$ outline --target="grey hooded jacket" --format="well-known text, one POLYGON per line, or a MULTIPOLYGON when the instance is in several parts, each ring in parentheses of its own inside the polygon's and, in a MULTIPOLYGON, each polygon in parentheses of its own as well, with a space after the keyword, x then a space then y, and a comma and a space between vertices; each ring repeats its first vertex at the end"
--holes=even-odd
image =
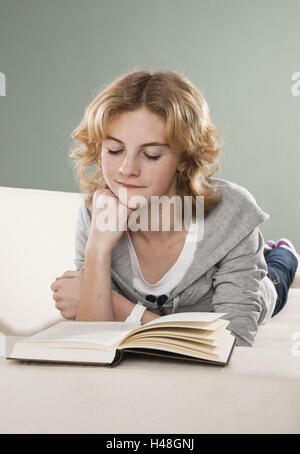
MULTIPOLYGON (((198 242, 193 260, 180 283, 171 292, 168 300, 164 305, 165 313, 210 311, 226 313, 223 317, 230 321, 228 328, 237 338, 237 345, 250 346, 254 344, 258 326, 263 322, 267 312, 267 298, 274 298, 274 286, 267 275, 268 270, 264 256, 264 240, 258 226, 271 217, 257 205, 255 199, 247 189, 234 183, 218 178, 209 178, 223 192, 223 200, 205 219, 203 240, 198 242)), ((113 250, 111 271, 112 288, 134 303, 140 302, 152 312, 159 314, 158 306, 137 293, 132 286, 132 273, 127 236, 123 235, 117 247, 113 250)), ((84 269, 85 250, 90 228, 92 208, 87 208, 83 198, 77 221, 75 247, 75 262, 76 270, 84 269)))

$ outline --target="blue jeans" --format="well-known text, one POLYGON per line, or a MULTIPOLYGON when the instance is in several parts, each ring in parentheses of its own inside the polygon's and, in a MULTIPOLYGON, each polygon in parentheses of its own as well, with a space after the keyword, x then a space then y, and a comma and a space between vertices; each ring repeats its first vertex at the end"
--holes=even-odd
POLYGON ((289 250, 285 248, 279 247, 271 250, 265 251, 264 254, 268 269, 268 276, 271 280, 275 286, 277 293, 277 298, 274 310, 272 314, 272 317, 278 313, 282 309, 286 303, 288 296, 289 287, 290 287, 294 279, 298 265, 298 261, 295 255, 289 250))

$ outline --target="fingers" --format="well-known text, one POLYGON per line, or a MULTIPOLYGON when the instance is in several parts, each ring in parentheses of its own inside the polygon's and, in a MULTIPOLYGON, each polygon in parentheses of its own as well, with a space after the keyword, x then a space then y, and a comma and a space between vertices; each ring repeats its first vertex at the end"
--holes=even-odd
POLYGON ((51 284, 50 289, 54 292, 58 291, 58 283, 59 282, 55 281, 51 284))
POLYGON ((63 316, 66 319, 75 320, 76 316, 76 314, 74 314, 71 312, 65 311, 61 311, 62 318, 63 316))
POLYGON ((57 301, 55 304, 56 309, 60 310, 60 311, 64 310, 64 305, 61 301, 57 301))
POLYGON ((55 284, 57 281, 63 279, 63 278, 78 277, 82 275, 82 271, 69 271, 69 270, 65 272, 60 276, 55 278, 57 279, 51 284, 51 290, 56 291, 57 291, 58 288, 57 287, 55 284))
MULTIPOLYGON (((103 202, 110 203, 112 198, 116 204, 113 205, 109 204, 109 209, 118 209, 118 216, 120 219, 119 226, 123 233, 128 233, 128 220, 132 213, 136 211, 137 207, 129 207, 128 204, 123 201, 114 194, 110 189, 106 189, 102 190, 99 189, 94 192, 93 197, 93 202, 92 211, 93 211, 92 218, 92 224, 97 226, 98 230, 102 231, 102 225, 100 221, 100 227, 97 221, 97 209, 103 208, 103 202), (100 196, 104 198, 103 200, 100 200, 100 196)), ((113 211, 114 215, 117 214, 113 211)))
POLYGON ((76 313, 72 307, 69 307, 69 305, 65 303, 67 302, 63 300, 57 300, 55 304, 56 309, 59 310, 62 316, 63 317, 67 319, 75 319, 76 315, 76 313))
POLYGON ((62 300, 61 295, 60 297, 59 292, 54 292, 52 298, 57 302, 55 303, 60 303, 62 300))
POLYGON ((104 192, 105 192, 105 189, 98 189, 94 192, 93 197, 93 201, 95 201, 98 197, 99 196, 104 192))
POLYGON ((97 207, 97 202, 100 196, 109 197, 113 198, 116 202, 119 202, 119 200, 117 196, 109 189, 99 189, 97 190, 96 190, 93 196, 93 208, 96 207, 97 207))
POLYGON ((68 310, 65 308, 63 303, 57 302, 55 305, 56 309, 58 309, 63 317, 67 319, 73 319, 77 316, 73 314, 72 311, 68 310))
POLYGON ((56 279, 60 279, 64 277, 76 277, 82 272, 78 271, 68 271, 64 272, 62 276, 56 279))
POLYGON ((108 190, 98 189, 98 191, 97 189, 93 195, 92 204, 93 210, 97 205, 97 201, 101 194, 107 191, 108 190))
POLYGON ((100 196, 103 195, 104 197, 107 196, 112 198, 119 204, 126 209, 127 209, 127 216, 128 216, 137 209, 135 208, 131 208, 127 205, 121 200, 116 196, 116 194, 109 189, 101 189, 103 190, 97 189, 99 190, 96 190, 93 196, 93 208, 96 208, 97 206, 97 202, 100 196))
POLYGON ((67 318, 65 319, 70 319, 74 318, 72 313, 66 308, 66 301, 65 299, 58 290, 58 284, 56 280, 51 286, 51 289, 54 291, 52 297, 55 301, 55 308, 61 312, 62 317, 67 318))
POLYGON ((73 318, 73 315, 71 311, 67 309, 65 300, 55 294, 54 293, 53 297, 56 302, 55 305, 56 309, 60 311, 62 316, 65 318, 73 318))

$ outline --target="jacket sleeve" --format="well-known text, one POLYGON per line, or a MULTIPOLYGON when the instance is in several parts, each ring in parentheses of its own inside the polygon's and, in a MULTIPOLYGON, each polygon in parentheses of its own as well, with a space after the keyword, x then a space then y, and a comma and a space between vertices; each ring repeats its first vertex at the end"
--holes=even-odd
POLYGON ((218 263, 218 267, 213 276, 213 284, 214 290, 212 302, 214 312, 222 312, 227 314, 223 318, 230 320, 228 328, 236 338, 238 346, 253 346, 258 328, 258 321, 262 311, 261 302, 261 280, 266 276, 268 271, 264 255, 264 242, 263 237, 258 227, 257 227, 239 243, 218 263))
MULTIPOLYGON (((85 251, 90 229, 91 221, 91 216, 87 207, 86 208, 85 200, 83 200, 80 206, 79 212, 77 218, 75 232, 75 263, 76 271, 80 271, 84 270, 85 256, 85 251)), ((111 281, 112 290, 120 293, 120 290, 112 276, 111 281)))

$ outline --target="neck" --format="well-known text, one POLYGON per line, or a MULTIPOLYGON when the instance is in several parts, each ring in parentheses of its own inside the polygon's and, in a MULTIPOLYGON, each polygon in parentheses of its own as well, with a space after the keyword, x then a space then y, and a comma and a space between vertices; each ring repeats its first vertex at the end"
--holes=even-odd
MULTIPOLYGON (((170 213, 164 213, 164 218, 165 220, 163 224, 163 218, 161 206, 160 207, 159 216, 155 216, 151 218, 151 210, 149 210, 146 219, 144 217, 144 223, 140 218, 140 223, 144 227, 145 223, 147 228, 145 229, 140 228, 139 230, 135 231, 129 230, 131 237, 139 238, 149 244, 152 243, 163 243, 169 242, 181 235, 183 232, 187 233, 188 227, 186 228, 184 224, 184 218, 177 216, 177 218, 174 214, 173 204, 170 208, 170 213)), ((139 225, 138 221, 136 225, 139 225)))

